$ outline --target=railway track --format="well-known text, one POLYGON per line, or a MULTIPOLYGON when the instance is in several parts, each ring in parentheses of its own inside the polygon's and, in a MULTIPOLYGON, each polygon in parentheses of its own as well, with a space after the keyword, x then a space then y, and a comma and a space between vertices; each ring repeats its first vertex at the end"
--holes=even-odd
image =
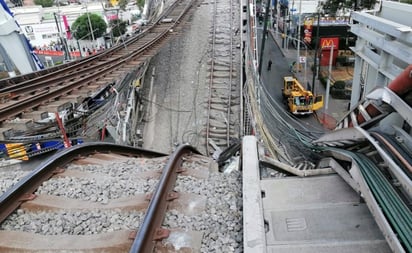
POLYGON ((89 143, 67 149, 55 155, 31 172, 23 171, 20 175, 20 180, 0 195, 0 250, 10 252, 168 252, 211 252, 217 249, 225 249, 229 252, 233 252, 235 248, 241 248, 242 216, 237 205, 241 204, 241 185, 232 181, 240 175, 229 176, 217 172, 217 166, 212 159, 198 155, 196 150, 186 145, 179 146, 171 156, 150 151, 106 143, 89 143))
POLYGON ((239 70, 238 66, 240 61, 238 57, 240 53, 236 47, 237 43, 235 38, 238 30, 234 27, 240 27, 236 24, 237 20, 236 18, 237 5, 232 1, 227 2, 216 0, 213 3, 213 18, 211 32, 211 49, 209 75, 208 85, 209 89, 208 105, 207 108, 208 111, 206 123, 206 153, 210 155, 230 146, 232 138, 239 138, 239 127, 236 122, 239 122, 239 117, 240 113, 233 109, 236 104, 239 108, 239 85, 238 74, 239 70))
POLYGON ((188 19, 194 10, 195 1, 175 1, 163 14, 160 18, 150 23, 143 32, 119 45, 96 55, 68 64, 63 67, 53 68, 54 71, 42 71, 15 78, 5 80, 0 83, 0 95, 1 99, 0 110, 1 131, 10 131, 5 137, 27 135, 27 131, 41 134, 45 126, 31 125, 27 128, 24 124, 28 122, 36 122, 49 120, 54 122, 53 127, 57 127, 56 121, 49 115, 58 112, 66 111, 69 106, 74 112, 80 107, 82 116, 87 116, 91 98, 95 100, 114 98, 121 88, 129 88, 121 82, 129 76, 133 76, 131 82, 142 77, 147 62, 169 38, 173 36, 188 19), (16 128, 16 117, 21 124, 16 128))

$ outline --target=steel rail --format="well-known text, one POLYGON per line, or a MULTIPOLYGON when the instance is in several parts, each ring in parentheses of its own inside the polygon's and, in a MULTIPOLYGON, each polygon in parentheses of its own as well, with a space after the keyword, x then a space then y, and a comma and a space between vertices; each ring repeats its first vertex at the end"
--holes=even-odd
MULTIPOLYGON (((70 70, 76 71, 76 67, 77 68, 85 64, 92 63, 97 60, 105 57, 109 57, 113 54, 120 51, 125 50, 123 43, 122 44, 116 45, 100 53, 72 62, 61 65, 56 66, 38 71, 6 79, 0 80, 0 93, 5 93, 10 90, 15 89, 16 85, 21 85, 25 86, 35 81, 39 82, 52 79, 56 74, 65 73, 70 70)), ((151 24, 150 24, 141 32, 125 42, 126 45, 128 46, 134 43, 143 38, 153 30, 157 26, 157 21, 151 24)), ((165 14, 157 18, 160 20, 165 17, 164 16, 169 14, 171 10, 175 5, 177 1, 170 6, 168 10, 163 13, 165 14)))
POLYGON ((168 204, 168 201, 176 197, 173 189, 176 182, 177 176, 185 157, 192 154, 201 154, 195 149, 188 145, 180 145, 170 157, 164 168, 158 184, 151 200, 144 219, 142 223, 135 239, 129 252, 132 253, 146 253, 153 252, 156 238, 161 238, 164 233, 160 228, 164 219, 168 204))
POLYGON ((144 149, 101 142, 95 143, 87 143, 71 147, 53 155, 16 184, 0 196, 0 224, 16 209, 25 201, 35 198, 33 193, 43 182, 47 180, 55 174, 58 173, 58 169, 80 156, 84 156, 98 152, 103 153, 113 153, 134 156, 156 157, 165 156, 167 155, 165 154, 144 149))
POLYGON ((213 78, 215 51, 216 30, 216 25, 217 0, 214 0, 213 22, 212 47, 212 53, 211 68, 210 66, 211 71, 209 81, 209 89, 208 106, 208 110, 206 126, 206 155, 209 156, 210 154, 209 146, 210 132, 210 119, 212 94, 213 82, 213 78))
MULTIPOLYGON (((86 58, 87 61, 81 62, 77 64, 69 66, 68 68, 62 69, 58 71, 47 76, 24 82, 16 85, 10 86, 0 89, 0 93, 11 93, 15 96, 24 93, 31 92, 36 89, 49 88, 50 86, 50 82, 54 82, 56 86, 64 78, 64 80, 69 80, 77 78, 83 74, 86 74, 95 69, 100 67, 104 67, 104 72, 114 66, 118 66, 126 61, 124 60, 131 58, 130 51, 124 51, 123 47, 120 48, 122 49, 115 52, 123 52, 120 56, 116 57, 112 57, 107 54, 100 54, 96 56, 90 58, 86 58), (63 78, 60 74, 64 74, 63 78), (104 55, 106 58, 102 59, 104 55)), ((132 55, 135 56, 141 53, 148 48, 147 44, 156 44, 163 35, 164 37, 164 33, 162 33, 162 36, 157 36, 151 39, 149 42, 142 45, 137 48, 132 55)), ((148 34, 153 35, 153 32, 148 34)))
MULTIPOLYGON (((45 72, 44 74, 16 84, 0 88, 0 94, 5 93, 10 93, 17 94, 29 91, 41 87, 50 85, 50 81, 57 81, 63 77, 56 77, 56 75, 63 74, 66 80, 79 75, 79 73, 87 72, 88 69, 92 69, 96 67, 94 64, 98 60, 106 63, 108 58, 110 63, 123 58, 130 58, 129 52, 130 46, 138 42, 142 39, 149 37, 153 34, 160 33, 155 31, 155 30, 164 25, 160 23, 161 20, 171 14, 174 9, 181 2, 175 1, 159 18, 142 32, 121 44, 115 46, 109 49, 90 57, 84 58, 75 63, 71 63, 67 66, 63 68, 60 68, 53 72, 45 72), (121 52, 121 56, 110 59, 113 55, 121 52), (84 66, 81 71, 77 70, 83 66, 84 66), (124 48, 124 43, 128 47, 124 48), (72 71, 72 73, 66 73, 72 71), (36 84, 32 83, 36 82, 36 84)), ((171 24, 162 30, 168 31, 179 23, 176 22, 171 24)), ((189 8, 186 8, 177 19, 178 22, 186 13, 189 8)), ((155 40, 149 38, 149 42, 153 43, 155 40)), ((155 42, 160 38, 156 37, 155 42)), ((144 48, 144 45, 139 47, 140 48, 144 48)), ((29 73, 28 76, 33 74, 29 73)), ((43 71, 39 71, 40 74, 43 71)))
POLYGON ((228 99, 227 118, 227 137, 226 135, 227 147, 231 146, 230 145, 230 131, 231 101, 232 84, 233 65, 233 35, 232 31, 233 27, 233 0, 230 0, 230 31, 231 29, 230 36, 230 57, 229 76, 229 88, 228 86, 229 94, 228 99))
MULTIPOLYGON (((85 83, 93 81, 107 71, 111 73, 121 68, 125 64, 137 57, 138 57, 162 42, 171 35, 170 30, 178 25, 188 11, 193 5, 194 1, 192 1, 188 4, 187 4, 174 23, 165 25, 158 23, 157 27, 162 27, 162 32, 159 32, 151 41, 144 44, 134 52, 125 54, 114 60, 109 61, 109 63, 105 63, 102 68, 92 74, 73 83, 70 83, 61 87, 57 87, 57 88, 41 95, 37 95, 34 97, 30 97, 17 103, 8 106, 0 109, 0 121, 3 121, 22 112, 27 109, 37 107, 45 101, 53 99, 68 93, 79 87, 83 86, 85 83)), ((29 88, 32 89, 37 84, 35 84, 29 88)))

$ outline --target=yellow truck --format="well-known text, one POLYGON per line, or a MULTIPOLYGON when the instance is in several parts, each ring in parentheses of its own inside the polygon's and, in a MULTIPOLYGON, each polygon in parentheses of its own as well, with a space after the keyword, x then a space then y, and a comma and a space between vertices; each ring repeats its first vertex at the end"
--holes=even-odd
POLYGON ((284 86, 282 89, 282 94, 284 99, 286 100, 287 106, 290 112, 296 115, 306 115, 311 114, 315 111, 321 109, 323 106, 323 95, 314 96, 311 91, 304 89, 295 77, 289 76, 284 76, 284 86))

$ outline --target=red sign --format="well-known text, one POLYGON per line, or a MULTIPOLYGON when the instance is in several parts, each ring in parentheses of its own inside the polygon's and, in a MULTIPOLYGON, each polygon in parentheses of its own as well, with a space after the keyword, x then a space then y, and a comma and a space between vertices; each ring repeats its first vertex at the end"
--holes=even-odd
POLYGON ((320 65, 323 66, 328 66, 330 60, 332 48, 333 47, 332 63, 333 67, 336 63, 336 57, 338 56, 339 46, 339 38, 337 37, 333 37, 331 38, 321 38, 320 42, 322 50, 321 55, 320 65))
POLYGON ((118 11, 116 10, 108 10, 107 12, 106 10, 105 16, 106 14, 106 18, 108 21, 117 20, 118 18, 118 11))
MULTIPOLYGON (((64 52, 63 51, 45 50, 34 50, 34 52, 38 55, 56 56, 64 56, 64 52)), ((74 51, 69 53, 71 54, 70 55, 74 57, 80 57, 80 51, 74 51)), ((88 53, 85 54, 88 55, 88 53)))
POLYGON ((333 47, 334 50, 338 50, 339 46, 339 38, 337 37, 333 37, 329 38, 321 38, 320 41, 321 46, 322 50, 330 50, 333 45, 333 47))
POLYGON ((46 50, 34 50, 34 51, 37 55, 41 55, 58 56, 63 56, 64 54, 64 52, 62 51, 46 50))

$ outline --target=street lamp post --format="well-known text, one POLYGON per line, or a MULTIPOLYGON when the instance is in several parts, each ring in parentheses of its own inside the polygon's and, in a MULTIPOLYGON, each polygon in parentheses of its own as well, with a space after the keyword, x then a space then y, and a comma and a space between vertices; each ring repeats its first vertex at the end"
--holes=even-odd
MULTIPOLYGON (((300 63, 300 49, 301 31, 301 18, 302 10, 301 12, 302 4, 302 0, 300 0, 299 5, 299 9, 298 26, 297 37, 298 41, 297 50, 297 63, 300 63)), ((298 73, 300 69, 300 64, 297 64, 297 68, 296 69, 298 73)))
POLYGON ((271 1, 267 1, 266 3, 266 7, 264 21, 263 26, 263 33, 261 45, 259 61, 258 70, 259 75, 261 75, 262 68, 263 54, 265 46, 265 42, 268 35, 267 36, 268 30, 267 25, 269 8, 270 2, 271 1))
MULTIPOLYGON (((307 65, 308 49, 306 43, 304 41, 296 39, 296 38, 291 37, 290 39, 295 40, 298 44, 298 45, 302 43, 303 46, 304 44, 305 50, 304 65, 304 82, 306 86, 307 80, 307 65)), ((301 61, 300 54, 298 50, 298 57, 296 63, 296 71, 299 71, 299 69, 301 61)))
POLYGON ((77 29, 72 33, 75 34, 76 34, 75 38, 77 43, 77 45, 79 52, 80 59, 82 59, 82 53, 79 41, 79 39, 77 39, 77 33, 77 29))
POLYGON ((312 88, 312 92, 314 95, 315 89, 315 82, 318 77, 318 57, 319 43, 320 37, 319 39, 320 21, 320 11, 318 8, 317 17, 317 26, 316 37, 315 46, 314 65, 313 71, 312 88))
POLYGON ((325 105, 324 109, 325 111, 324 115, 326 115, 328 112, 329 99, 330 85, 330 81, 332 77, 331 76, 333 60, 333 56, 334 48, 335 47, 333 41, 331 47, 330 52, 329 65, 328 72, 328 76, 326 88, 325 101, 325 105))
POLYGON ((66 61, 69 60, 70 60, 70 56, 69 51, 67 47, 67 43, 66 38, 62 35, 62 31, 60 21, 60 13, 53 13, 57 28, 59 36, 60 41, 62 46, 63 46, 64 57, 66 61))

